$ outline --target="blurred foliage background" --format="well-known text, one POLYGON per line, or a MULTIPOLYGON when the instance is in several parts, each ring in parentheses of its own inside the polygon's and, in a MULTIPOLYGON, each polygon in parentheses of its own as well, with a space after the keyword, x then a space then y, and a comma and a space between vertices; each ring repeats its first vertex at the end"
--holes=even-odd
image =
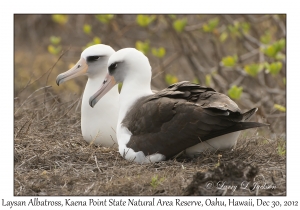
MULTIPOLYGON (((285 133, 286 122, 286 15, 281 14, 255 15, 174 15, 170 14, 125 15, 102 14, 98 15, 69 15, 55 14, 53 15, 14 15, 14 22, 14 61, 15 107, 33 93, 37 95, 40 88, 47 86, 53 86, 46 89, 46 94, 55 95, 57 100, 66 101, 72 98, 78 98, 82 95, 87 78, 81 77, 67 82, 58 88, 55 82, 56 76, 72 67, 79 59, 82 51, 89 46, 101 43, 109 45, 117 50, 127 47, 134 47, 141 51, 149 58, 152 68, 152 88, 158 90, 162 89, 175 82, 187 80, 214 88, 215 90, 228 95, 244 110, 258 106, 257 120, 271 124, 270 129, 271 133, 285 133)), ((39 103, 45 103, 44 99, 39 103)))

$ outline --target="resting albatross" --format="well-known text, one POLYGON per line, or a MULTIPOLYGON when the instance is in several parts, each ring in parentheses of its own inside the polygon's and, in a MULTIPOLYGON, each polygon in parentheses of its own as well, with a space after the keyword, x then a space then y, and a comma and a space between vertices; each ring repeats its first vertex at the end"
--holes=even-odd
POLYGON ((174 84, 163 90, 153 93, 150 88, 151 76, 151 67, 147 57, 142 53, 133 48, 126 48, 116 52, 109 58, 108 65, 108 73, 103 82, 100 88, 90 99, 90 105, 94 106, 116 83, 123 82, 122 90, 120 94, 120 107, 117 128, 117 136, 120 154, 126 159, 140 163, 155 162, 161 161, 172 157, 185 149, 214 138, 222 136, 214 146, 219 147, 228 147, 229 144, 234 144, 236 140, 228 139, 228 134, 238 131, 251 128, 264 126, 267 125, 255 122, 243 122, 256 112, 256 107, 243 114, 235 103, 225 95, 217 92, 211 88, 205 87, 188 82, 181 82, 174 84))
POLYGON ((88 75, 88 80, 83 94, 81 110, 81 129, 83 137, 89 143, 93 141, 95 144, 109 147, 115 144, 117 145, 116 130, 118 117, 119 101, 118 86, 113 87, 109 93, 105 95, 103 99, 93 109, 89 105, 89 97, 98 90, 99 84, 101 84, 104 79, 107 72, 107 65, 108 59, 115 51, 109 46, 101 44, 97 44, 87 48, 82 52, 80 60, 69 70, 57 76, 56 82, 58 86, 66 81, 81 75, 88 75))

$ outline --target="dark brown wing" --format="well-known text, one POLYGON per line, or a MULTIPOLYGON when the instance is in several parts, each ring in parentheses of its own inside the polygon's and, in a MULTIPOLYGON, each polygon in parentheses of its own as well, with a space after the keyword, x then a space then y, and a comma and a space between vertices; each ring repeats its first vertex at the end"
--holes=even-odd
POLYGON ((173 156, 185 149, 205 140, 229 133, 254 127, 264 126, 266 124, 242 122, 243 118, 243 114, 239 111, 238 107, 233 104, 227 104, 228 99, 222 93, 221 95, 210 88, 202 87, 195 84, 185 82, 183 83, 177 83, 164 90, 158 92, 151 96, 142 98, 135 104, 135 108, 130 110, 122 122, 125 127, 127 127, 132 134, 131 138, 127 145, 128 148, 132 148, 135 152, 139 151, 143 151, 145 155, 157 153, 163 154, 168 158, 173 156))
POLYGON ((235 102, 233 101, 227 96, 221 93, 216 92, 215 90, 209 87, 202 86, 186 81, 181 81, 183 82, 176 83, 161 91, 157 92, 152 98, 152 100, 157 98, 164 97, 179 99, 184 99, 190 102, 194 102, 200 105, 204 108, 215 108, 226 111, 237 112, 241 113, 241 111, 235 102))

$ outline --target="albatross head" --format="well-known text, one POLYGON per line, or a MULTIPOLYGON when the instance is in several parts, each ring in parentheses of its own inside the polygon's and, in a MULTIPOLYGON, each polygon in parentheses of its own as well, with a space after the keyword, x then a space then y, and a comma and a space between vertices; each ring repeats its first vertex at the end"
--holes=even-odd
POLYGON ((93 77, 98 75, 101 74, 106 71, 107 67, 107 62, 110 56, 115 52, 110 46, 102 44, 98 44, 89 47, 82 52, 80 60, 70 69, 67 71, 57 76, 56 81, 57 85, 59 85, 65 82, 66 81, 81 75, 86 75, 89 77, 93 77))
POLYGON ((129 83, 136 85, 137 89, 141 85, 140 87, 147 83, 150 87, 151 77, 151 67, 148 59, 143 53, 139 51, 134 48, 124 48, 112 54, 107 63, 108 68, 108 72, 99 90, 92 96, 90 98, 89 102, 92 107, 115 85, 122 82, 124 86, 129 83))

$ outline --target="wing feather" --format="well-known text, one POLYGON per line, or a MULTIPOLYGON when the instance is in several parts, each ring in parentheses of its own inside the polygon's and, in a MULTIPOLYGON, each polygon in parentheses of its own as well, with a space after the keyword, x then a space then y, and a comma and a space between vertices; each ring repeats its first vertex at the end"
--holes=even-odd
POLYGON ((169 158, 177 154, 183 150, 205 140, 229 133, 255 127, 265 126, 265 124, 250 122, 244 122, 242 121, 255 111, 250 111, 244 116, 236 104, 229 98, 223 94, 215 92, 212 88, 208 88, 195 84, 187 82, 182 82, 174 84, 163 90, 155 93, 154 95, 145 97, 138 100, 135 105, 128 113, 124 119, 122 124, 128 128, 132 134, 130 140, 127 144, 127 147, 131 148, 136 152, 143 151, 145 155, 159 153, 164 155, 169 158))

